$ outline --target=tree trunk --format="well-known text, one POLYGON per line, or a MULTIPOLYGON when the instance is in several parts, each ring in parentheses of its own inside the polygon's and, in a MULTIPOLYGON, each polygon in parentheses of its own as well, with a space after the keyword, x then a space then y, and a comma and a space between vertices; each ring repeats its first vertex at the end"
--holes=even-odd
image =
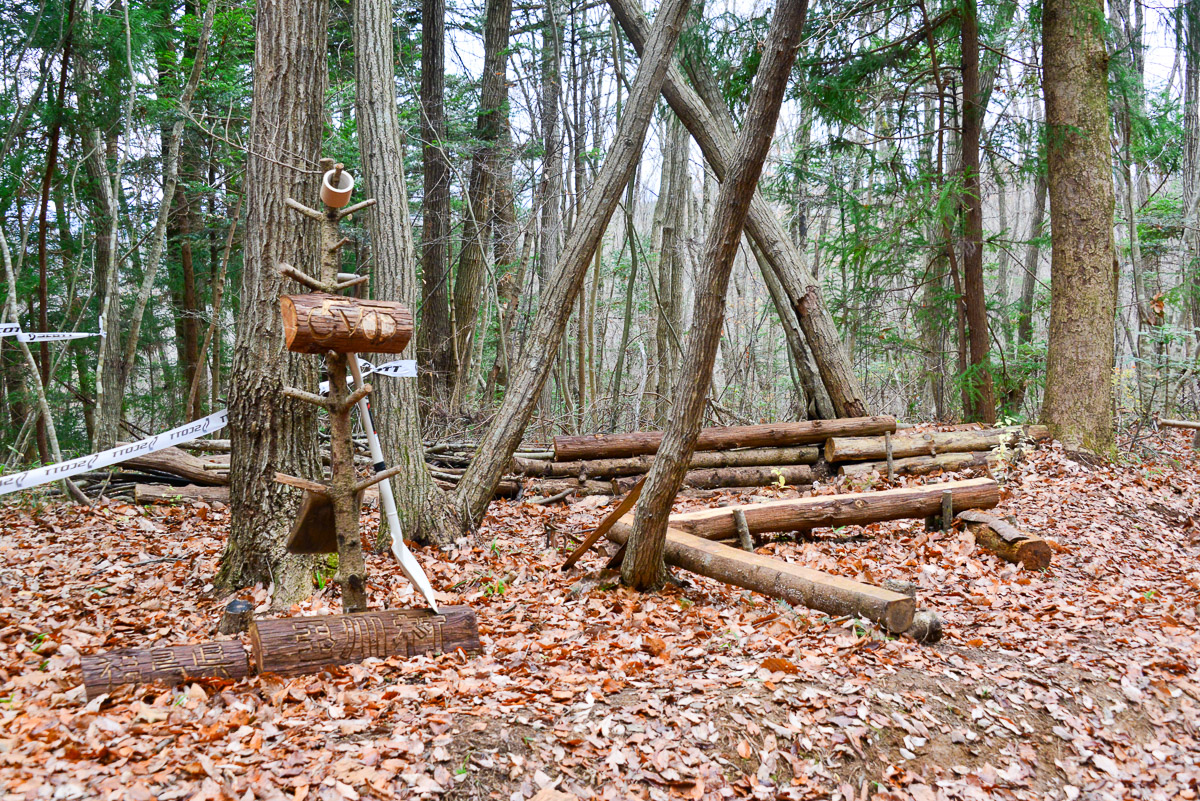
POLYGON ((1187 0, 1181 7, 1184 18, 1184 32, 1183 43, 1185 55, 1184 96, 1184 144, 1182 176, 1183 202, 1183 274, 1189 285, 1188 298, 1192 328, 1200 330, 1200 0, 1187 0))
POLYGON ((1043 421, 1066 446, 1106 453, 1114 444, 1112 398, 1116 296, 1112 226, 1114 202, 1110 140, 1107 67, 1103 7, 1097 0, 1047 0, 1043 13, 1043 89, 1046 109, 1049 193, 1052 232, 1051 308, 1043 421))
POLYGON ((313 163, 296 160, 319 152, 323 127, 328 3, 310 2, 301 7, 279 0, 261 0, 256 9, 255 83, 245 184, 247 213, 239 314, 233 353, 229 411, 231 447, 231 531, 215 584, 225 592, 255 584, 274 585, 273 606, 284 609, 311 593, 312 579, 307 558, 286 554, 285 543, 298 502, 297 493, 272 480, 276 471, 303 476, 318 475, 315 408, 308 404, 280 398, 283 386, 316 387, 315 360, 284 352, 278 297, 287 286, 276 270, 279 263, 303 264, 317 261, 317 229, 300 223, 284 204, 288 196, 304 201, 317 197, 318 180, 313 163))
MULTIPOLYGON (((367 221, 375 258, 374 284, 381 299, 398 301, 412 308, 419 298, 415 269, 415 254, 404 174, 403 143, 396 103, 391 5, 387 0, 354 0, 354 28, 358 135, 367 195, 378 201, 367 221)), ((418 387, 415 381, 401 379, 377 382, 372 407, 385 454, 394 465, 407 468, 392 481, 397 508, 405 535, 417 541, 448 545, 458 532, 449 500, 435 484, 424 460, 418 401, 418 387)))
MULTIPOLYGON (((806 337, 833 405, 839 416, 852 417, 867 415, 867 406, 851 363, 842 348, 840 336, 824 303, 819 285, 764 197, 755 190, 745 230, 763 251, 786 292, 806 337)), ((663 87, 663 95, 700 147, 713 172, 721 179, 736 152, 734 128, 727 107, 710 109, 703 98, 689 87, 681 71, 672 64, 663 87)), ((614 15, 636 49, 641 52, 644 47, 648 22, 638 6, 630 0, 608 0, 614 15)), ((694 65, 693 77, 702 72, 698 65, 694 65)))
POLYGON ((476 140, 463 225, 463 241, 455 280, 454 295, 458 367, 454 393, 457 408, 462 408, 469 392, 473 360, 472 356, 478 310, 486 269, 487 246, 497 164, 497 149, 506 108, 506 68, 512 0, 489 0, 485 28, 485 49, 481 93, 475 133, 476 140))
POLYGON ((668 517, 698 438, 719 340, 729 277, 742 235, 743 228, 772 139, 791 68, 796 57, 807 10, 807 0, 784 0, 777 6, 734 155, 722 183, 700 261, 705 273, 698 281, 691 333, 683 363, 689 366, 676 387, 671 416, 638 505, 634 531, 628 543, 622 567, 622 582, 639 590, 660 586, 666 574, 663 559, 668 517))
POLYGON ((964 0, 961 37, 962 47, 963 106, 962 133, 964 223, 963 250, 963 267, 965 290, 965 310, 969 336, 970 374, 966 379, 968 405, 965 411, 968 420, 992 424, 996 418, 994 391, 989 358, 989 335, 983 269, 983 228, 982 191, 980 179, 980 144, 985 109, 981 105, 979 62, 979 32, 976 0, 964 0))
POLYGON ((449 293, 450 173, 443 141, 446 135, 444 113, 445 70, 444 55, 445 27, 445 0, 422 0, 421 113, 420 127, 422 143, 424 201, 422 205, 423 229, 421 263, 422 269, 421 316, 417 347, 418 358, 423 367, 418 380, 426 396, 434 402, 449 400, 456 368, 449 293))
MULTIPOLYGON (((1033 338, 1033 310, 1038 278, 1038 269, 1040 253, 1040 240, 1043 230, 1047 192, 1047 179, 1044 171, 1040 171, 1035 179, 1034 204, 1023 268, 1022 289, 1017 311, 1016 352, 1019 358, 1024 358, 1020 351, 1029 347, 1033 338)), ((1029 381, 1028 371, 1023 368, 1005 403, 1012 410, 1020 409, 1024 401, 1029 381)))
POLYGON ((645 57, 634 81, 629 100, 604 165, 585 197, 578 221, 566 243, 561 263, 553 276, 545 276, 547 280, 532 328, 503 400, 457 490, 455 499, 465 520, 477 526, 482 521, 487 505, 525 430, 549 373, 570 315, 573 302, 583 284, 588 266, 620 196, 620 192, 635 172, 648 124, 688 6, 688 0, 667 0, 658 12, 645 57))

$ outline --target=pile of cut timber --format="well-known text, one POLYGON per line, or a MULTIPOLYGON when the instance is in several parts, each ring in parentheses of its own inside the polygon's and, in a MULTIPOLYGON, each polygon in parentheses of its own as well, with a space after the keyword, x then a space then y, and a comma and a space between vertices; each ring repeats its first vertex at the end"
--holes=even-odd
POLYGON ((952 472, 974 467, 982 469, 994 467, 1003 456, 1002 450, 1015 448, 1023 442, 1049 439, 1047 427, 1032 425, 989 429, 901 433, 878 436, 847 436, 831 437, 824 445, 824 459, 830 465, 836 465, 839 475, 861 477, 877 472, 881 475, 921 475, 939 471, 952 472))
MULTIPOLYGON (((709 428, 701 430, 683 486, 696 489, 767 486, 771 484, 808 485, 826 474, 821 459, 821 445, 833 437, 867 436, 895 432, 897 423, 891 416, 868 417, 709 428)), ((514 458, 512 471, 526 477, 554 478, 586 488, 589 482, 608 481, 618 495, 628 491, 638 478, 649 471, 663 436, 659 431, 555 437, 552 459, 514 458)))

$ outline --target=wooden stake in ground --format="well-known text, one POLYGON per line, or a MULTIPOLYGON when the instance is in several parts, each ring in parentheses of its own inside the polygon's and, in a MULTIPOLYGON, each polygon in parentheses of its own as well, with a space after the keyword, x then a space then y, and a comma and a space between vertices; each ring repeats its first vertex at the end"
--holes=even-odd
POLYGON ((709 389, 716 350, 721 334, 727 284, 749 207, 772 140, 789 74, 797 53, 808 5, 807 0, 782 0, 777 6, 733 159, 720 190, 699 263, 707 268, 696 291, 696 309, 684 361, 690 368, 681 375, 663 439, 637 509, 635 526, 622 565, 622 582, 639 590, 660 586, 664 578, 663 552, 666 540, 667 516, 679 489, 700 432, 701 418, 709 389))

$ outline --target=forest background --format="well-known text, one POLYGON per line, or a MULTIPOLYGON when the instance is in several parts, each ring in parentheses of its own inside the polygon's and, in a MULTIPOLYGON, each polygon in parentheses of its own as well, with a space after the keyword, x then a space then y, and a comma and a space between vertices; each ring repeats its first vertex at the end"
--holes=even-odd
MULTIPOLYGON (((254 81, 270 80, 270 65, 254 64, 254 9, 234 3, 19 1, 0 8, 0 104, 3 135, 0 213, 4 250, 4 318, 28 331, 103 332, 108 336, 29 345, 0 338, 0 437, 9 467, 79 453, 162 430, 225 407, 243 267, 245 169, 254 81)), ((761 187, 821 287, 869 410, 905 420, 1021 421, 1037 418, 1042 397, 1049 308, 1049 241, 1039 4, 965 1, 957 4, 814 2, 761 187), (976 58, 982 125, 964 120, 964 65, 976 58), (978 193, 962 163, 978 148, 978 193), (971 234, 971 205, 982 211, 982 232, 971 234), (983 257, 972 267, 972 237, 983 257)), ((394 4, 395 72, 420 285, 416 348, 427 437, 473 438, 492 416, 587 190, 608 150, 639 60, 604 2, 517 4, 486 2, 394 4), (504 65, 488 84, 485 62, 504 65)), ((1120 0, 1106 6, 1118 281, 1114 409, 1128 419, 1197 412, 1198 247, 1200 183, 1200 3, 1154 6, 1120 0)), ((718 183, 687 131, 661 100, 641 163, 596 252, 529 435, 658 427, 665 421, 691 320, 699 254, 718 183)), ((734 268, 709 407, 710 423, 832 416, 781 288, 745 239, 734 268)), ((694 86, 722 100, 739 120, 759 62, 769 9, 760 3, 693 7, 677 51, 694 86)), ((323 153, 359 172, 351 6, 330 3, 323 153)), ((365 227, 354 230, 346 269, 371 267, 372 249, 365 227)), ((292 154, 316 171, 316 154, 292 154)))

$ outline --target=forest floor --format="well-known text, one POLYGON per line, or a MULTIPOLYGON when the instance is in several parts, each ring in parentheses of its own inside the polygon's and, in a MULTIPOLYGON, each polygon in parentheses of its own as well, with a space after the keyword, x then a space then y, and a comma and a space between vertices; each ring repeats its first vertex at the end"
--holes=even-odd
MULTIPOLYGON (((125 690, 87 702, 78 670, 81 652, 212 640, 223 602, 208 593, 228 524, 227 511, 203 505, 143 508, 114 501, 87 511, 61 504, 9 503, 0 510, 0 791, 4 799, 356 799, 361 798, 524 799, 550 787, 577 798, 1069 799, 1196 798, 1200 776, 1200 637, 1197 632, 1200 566, 1200 463, 1182 432, 1125 444, 1118 464, 1082 465, 1052 445, 1007 470, 1000 512, 1057 543, 1051 569, 1029 573, 975 549, 969 533, 925 532, 919 520, 815 533, 811 540, 769 542, 760 551, 870 583, 893 577, 918 583, 918 605, 935 610, 945 622, 946 638, 935 646, 886 637, 867 623, 838 621, 686 573, 687 586, 644 596, 606 583, 572 598, 570 585, 604 562, 596 551, 572 575, 559 572, 564 552, 606 512, 592 500, 551 508, 497 501, 478 539, 450 552, 417 552, 446 601, 474 606, 484 647, 482 655, 380 660, 290 680, 267 675, 238 682, 125 690), (556 548, 545 547, 548 521, 560 532, 556 548)), ((419 606, 412 590, 388 557, 370 557, 376 605, 419 606)), ((316 614, 340 609, 333 589, 291 613, 316 614)), ((678 510, 729 501, 729 494, 679 501, 678 510)), ((243 595, 267 609, 262 588, 243 595)), ((795 492, 770 488, 740 500, 795 492)))

